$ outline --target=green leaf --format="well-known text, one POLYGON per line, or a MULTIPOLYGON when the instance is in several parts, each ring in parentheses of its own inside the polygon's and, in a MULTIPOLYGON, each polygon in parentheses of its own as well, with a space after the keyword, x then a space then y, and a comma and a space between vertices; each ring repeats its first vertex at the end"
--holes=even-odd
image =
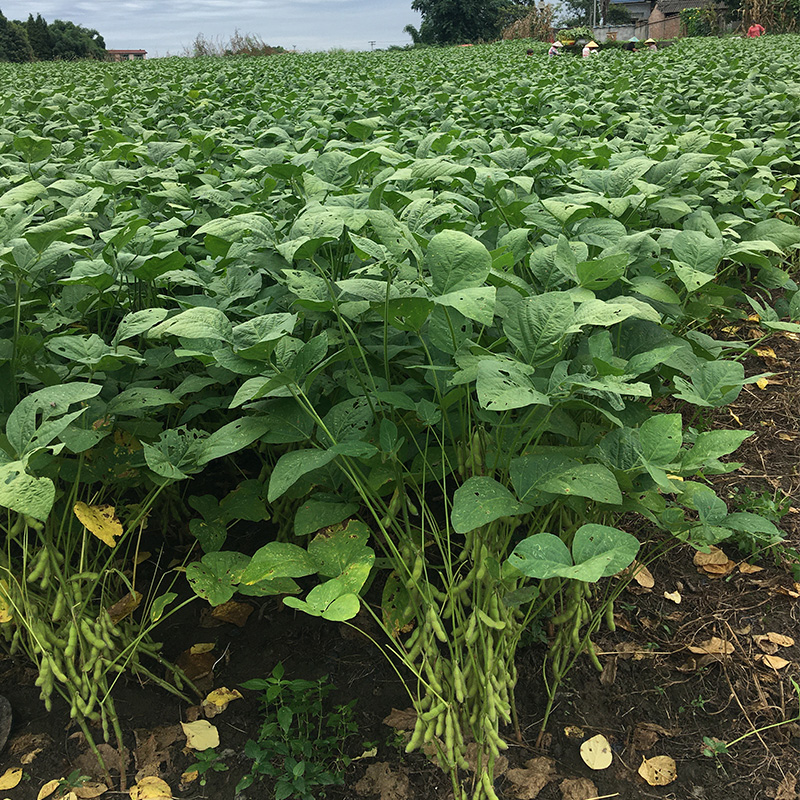
POLYGON ((630 565, 635 558, 640 547, 639 541, 632 535, 612 527, 591 523, 581 526, 575 533, 572 545, 572 552, 575 563, 583 574, 590 573, 594 577, 586 578, 582 577, 581 580, 595 581, 602 577, 609 577, 616 574, 630 565))
POLYGON ((526 365, 498 359, 482 359, 478 365, 476 383, 478 399, 481 407, 491 411, 502 411, 534 405, 550 405, 549 398, 534 388, 531 379, 533 370, 526 365))
POLYGON ((628 260, 627 254, 622 253, 611 255, 591 261, 578 263, 576 267, 577 278, 580 286, 587 289, 596 290, 604 289, 611 285, 624 275, 628 260))
POLYGON ((114 344, 125 339, 138 335, 145 332, 163 320, 169 313, 167 309, 163 308, 151 308, 127 314, 120 322, 112 342, 114 344))
POLYGON ((358 594, 366 582, 375 560, 375 552, 365 544, 370 535, 369 529, 359 521, 351 520, 346 526, 327 530, 318 534, 308 546, 308 554, 313 560, 320 575, 340 579, 346 591, 358 594))
POLYGON ((746 439, 752 435, 753 431, 719 430, 699 433, 691 450, 685 453, 681 465, 681 471, 695 471, 707 466, 713 466, 718 459, 735 451, 746 439))
POLYGON ((340 580, 335 578, 313 588, 309 593, 305 601, 290 597, 284 599, 285 605, 304 611, 313 616, 319 616, 330 621, 344 621, 352 618, 357 615, 360 609, 360 600, 358 595, 347 591, 346 585, 340 580))
POLYGON ((242 553, 230 551, 219 551, 221 552, 206 553, 200 561, 190 563, 186 569, 187 580, 197 595, 205 599, 213 606, 218 606, 232 598, 243 573, 249 562, 248 557, 242 553))
POLYGON ((722 237, 712 238, 697 230, 681 230, 674 238, 672 244, 673 255, 677 261, 693 270, 713 276, 723 256, 724 250, 724 242, 722 237))
POLYGON ((739 362, 715 360, 699 363, 690 375, 691 383, 680 377, 674 377, 674 383, 677 390, 675 397, 698 406, 707 407, 718 407, 730 404, 737 398, 745 381, 744 366, 739 362))
POLYGON ((25 465, 21 460, 0 465, 0 506, 7 508, 18 513, 27 515, 41 521, 45 521, 50 513, 55 499, 55 486, 49 478, 36 478, 26 472, 25 465))
POLYGON ((106 409, 108 414, 131 414, 138 417, 144 409, 160 407, 167 405, 180 403, 180 399, 167 390, 143 387, 133 387, 125 390, 110 400, 106 409))
POLYGON ((490 477, 470 477, 455 491, 451 513, 451 522, 456 533, 464 534, 506 516, 516 516, 531 510, 526 505, 519 503, 509 490, 490 477))
POLYGON ((490 271, 492 262, 491 255, 484 245, 466 234, 458 231, 447 230, 435 235, 428 244, 425 260, 426 265, 430 271, 434 293, 439 296, 459 290, 480 287, 485 283, 490 271))
POLYGON ((199 460, 199 464, 206 464, 212 460, 232 454, 247 447, 259 439, 270 428, 272 424, 269 418, 262 416, 251 416, 241 418, 227 424, 213 433, 204 441, 199 460))
POLYGON ((434 298, 434 303, 454 308, 466 317, 488 326, 493 323, 496 298, 496 287, 476 287, 474 288, 456 290, 434 298))
POLYGON ((304 549, 293 544, 278 542, 271 542, 258 549, 241 575, 241 583, 251 585, 264 580, 272 580, 278 578, 295 578, 315 574, 317 570, 317 565, 304 549))
POLYGON ((188 309, 150 329, 148 339, 159 339, 167 335, 191 339, 210 339, 232 342, 232 325, 222 311, 209 307, 200 306, 188 309))
POLYGON ((557 474, 552 474, 535 484, 538 490, 561 495, 586 497, 597 502, 616 505, 622 503, 622 496, 616 479, 611 471, 599 464, 580 464, 557 474))
POLYGON ((150 607, 150 616, 151 622, 155 623, 160 620, 167 606, 173 602, 178 597, 177 593, 171 592, 166 592, 166 593, 155 598, 150 607))
POLYGON ((47 191, 45 186, 36 181, 31 180, 11 188, 0 196, 0 209, 5 209, 16 204, 29 202, 43 193, 47 191))
POLYGON ((513 566, 525 575, 532 578, 543 580, 558 576, 570 570, 573 565, 572 557, 568 548, 560 538, 549 533, 539 533, 528 537, 517 545, 508 560, 513 566))
POLYGON ((570 332, 574 316, 574 307, 572 298, 566 292, 550 292, 521 299, 507 310, 503 325, 504 333, 528 363, 535 366, 546 363, 557 357, 561 350, 561 343, 570 332))
MULTIPOLYGON (((771 218, 757 223, 744 234, 744 240, 767 240, 772 242, 783 250, 800 243, 800 227, 775 218, 771 218)), ((2 207, 2 198, 0 198, 0 207, 2 207)))
POLYGON ((328 526, 336 525, 354 514, 359 508, 358 504, 343 502, 332 496, 317 494, 305 501, 296 511, 294 521, 294 534, 300 536, 308 535, 328 526))
POLYGON ((681 449, 682 443, 682 418, 680 414, 656 414, 645 421, 638 429, 642 458, 645 463, 663 467, 667 466, 676 460, 681 449))

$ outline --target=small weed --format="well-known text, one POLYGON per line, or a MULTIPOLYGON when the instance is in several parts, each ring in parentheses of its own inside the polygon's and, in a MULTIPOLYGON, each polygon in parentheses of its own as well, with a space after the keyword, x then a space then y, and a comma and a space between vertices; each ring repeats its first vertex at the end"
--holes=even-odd
POLYGON ((702 752, 704 756, 717 758, 718 756, 727 754, 729 751, 728 746, 725 742, 715 738, 709 737, 703 737, 703 745, 702 752))
POLYGON ((199 782, 201 786, 205 786, 207 782, 207 778, 205 774, 210 771, 217 772, 227 771, 228 767, 222 760, 220 755, 212 748, 207 749, 195 753, 196 762, 188 767, 186 772, 191 772, 196 771, 200 777, 199 782))
MULTIPOLYGON (((268 679, 254 679, 243 684, 244 688, 262 691, 264 721, 257 739, 248 741, 245 747, 245 755, 253 761, 250 774, 243 777, 236 788, 237 794, 265 776, 275 779, 274 799, 281 800, 291 797, 300 800, 314 800, 316 791, 321 787, 343 784, 343 769, 352 761, 343 752, 344 742, 358 730, 352 714, 355 701, 329 709, 325 700, 335 687, 324 677, 316 681, 298 680, 284 680, 284 666, 279 662, 268 679)), ((324 790, 318 796, 325 797, 324 790)))

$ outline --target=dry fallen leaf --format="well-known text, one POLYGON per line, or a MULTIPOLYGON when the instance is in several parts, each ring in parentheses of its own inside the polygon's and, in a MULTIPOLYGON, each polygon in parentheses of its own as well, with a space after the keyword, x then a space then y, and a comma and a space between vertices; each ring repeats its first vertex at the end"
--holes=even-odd
POLYGON ((79 800, 89 800, 98 797, 108 791, 108 787, 101 782, 89 781, 73 789, 74 793, 79 800))
POLYGON ((392 708, 390 714, 383 719, 383 723, 398 730, 413 730, 415 726, 417 718, 417 712, 412 708, 401 710, 392 708))
POLYGON ((180 723, 187 738, 187 746, 188 748, 200 751, 210 748, 216 748, 220 744, 218 729, 206 720, 198 720, 191 723, 180 723))
POLYGON ((368 766, 363 777, 358 782, 355 787, 357 793, 363 795, 379 795, 381 800, 407 800, 409 792, 409 780, 406 774, 401 771, 394 772, 386 762, 377 762, 368 766))
POLYGON ((638 770, 638 774, 651 786, 663 786, 671 783, 677 778, 677 773, 675 761, 670 756, 656 756, 650 759, 644 759, 638 770))
POLYGON ((8 590, 8 585, 4 579, 0 581, 0 624, 9 622, 13 619, 13 615, 11 611, 11 606, 7 596, 8 590))
POLYGON ((191 652, 202 646, 196 645, 191 648, 186 650, 179 655, 176 664, 186 675, 191 681, 196 681, 211 674, 214 665, 216 661, 216 656, 209 650, 197 652, 191 652))
POLYGON ((733 653, 735 648, 732 642, 723 640, 717 637, 713 637, 697 646, 689 646, 688 648, 691 652, 699 654, 720 655, 729 655, 733 653))
POLYGON ((193 645, 189 648, 188 652, 193 655, 205 654, 210 652, 215 649, 215 643, 210 643, 206 642, 204 643, 198 643, 193 645))
POLYGON ((790 647, 794 645, 795 641, 792 637, 775 632, 769 632, 765 635, 770 641, 781 647, 790 647))
POLYGON ((594 770, 603 770, 609 767, 613 760, 613 756, 610 743, 601 733, 584 742, 581 746, 580 751, 581 758, 587 766, 594 770))
POLYGON ((671 601, 676 604, 680 604, 682 601, 682 597, 678 591, 668 592, 665 591, 663 596, 667 599, 671 601))
POLYGON ((109 615, 113 623, 116 624, 131 615, 137 609, 141 602, 143 596, 140 592, 136 591, 125 596, 108 608, 109 615))
POLYGON ((60 784, 60 779, 52 779, 42 786, 37 796, 37 800, 43 800, 53 794, 60 784))
POLYGON ((715 546, 710 546, 708 554, 697 550, 694 556, 693 563, 697 566, 703 567, 710 564, 717 564, 719 565, 726 564, 729 560, 726 554, 719 548, 715 546))
POLYGON ((798 435, 787 433, 782 432, 778 434, 778 438, 785 441, 795 441, 798 435))
POLYGON ((755 348, 755 352, 761 357, 767 359, 777 359, 777 356, 775 352, 771 347, 764 346, 760 346, 755 348))
POLYGON ((241 694, 237 689, 229 690, 225 686, 211 692, 204 700, 202 704, 204 714, 208 719, 212 718, 226 710, 230 702, 236 699, 243 699, 241 694))
POLYGON ((760 390, 765 390, 769 384, 769 381, 765 378, 761 377, 763 378, 759 378, 756 380, 756 384, 760 390))
POLYGON ((0 789, 4 790, 7 789, 11 789, 17 786, 21 782, 23 771, 21 767, 9 768, 0 778, 0 789))
POLYGON ((587 778, 578 778, 576 779, 565 779, 559 786, 562 796, 562 800, 595 800, 598 796, 598 792, 597 788, 593 782, 587 778))
POLYGON ((564 733, 567 738, 572 739, 583 740, 585 736, 585 733, 583 729, 577 726, 565 726, 564 733))
POLYGON ((797 777, 791 773, 787 773, 777 788, 774 798, 774 800, 797 800, 798 795, 796 790, 797 782, 797 777))
POLYGON ((230 623, 243 628, 254 608, 251 605, 234 601, 229 601, 213 608, 211 612, 211 616, 220 621, 230 623))
POLYGON ((87 530, 110 547, 114 548, 117 538, 123 534, 123 528, 116 516, 114 507, 109 505, 95 506, 90 506, 80 500, 73 507, 75 515, 87 530))
POLYGON ((652 589, 655 583, 654 577, 647 567, 636 561, 634 561, 630 568, 633 573, 633 579, 643 588, 648 589, 652 589))
POLYGON ((760 566, 750 564, 746 562, 739 563, 739 571, 743 574, 753 574, 758 572, 763 571, 764 568, 760 566))
POLYGON ((131 800, 171 800, 172 796, 171 790, 168 784, 158 777, 150 776, 143 779, 129 790, 131 800))
POLYGON ((791 662, 779 656, 776 655, 762 654, 759 659, 772 668, 776 670, 782 669, 789 665, 791 662))
POLYGON ((513 786, 513 796, 519 800, 535 800, 546 785, 557 778, 557 773, 554 760, 547 757, 537 757, 527 761, 524 769, 513 769, 508 771, 505 777, 513 786))

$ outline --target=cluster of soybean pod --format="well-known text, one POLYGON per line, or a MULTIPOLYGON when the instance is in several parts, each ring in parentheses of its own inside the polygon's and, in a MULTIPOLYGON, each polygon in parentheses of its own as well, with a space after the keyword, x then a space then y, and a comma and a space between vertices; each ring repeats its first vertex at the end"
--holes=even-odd
MULTIPOLYGON (((27 574, 10 582, 9 599, 16 610, 13 628, 3 625, 12 654, 23 648, 38 667, 38 676, 35 682, 47 710, 51 711, 53 691, 59 694, 70 704, 70 716, 80 723, 101 721, 105 740, 109 738, 108 723, 116 724, 108 679, 127 670, 144 674, 166 688, 173 689, 164 680, 154 675, 139 662, 139 655, 146 654, 164 663, 158 653, 160 645, 137 633, 135 624, 128 620, 113 620, 108 609, 101 606, 96 595, 103 576, 95 571, 73 572, 65 556, 43 533, 43 523, 21 515, 11 530, 12 536, 22 531, 35 535, 22 537, 28 544, 27 574)), ((179 689, 180 675, 174 674, 179 689)))
POLYGON ((517 678, 514 653, 522 625, 522 613, 503 604, 503 586, 488 568, 493 550, 485 544, 498 525, 494 524, 467 534, 463 549, 455 563, 460 567, 453 575, 433 573, 422 552, 407 543, 400 551, 404 560, 413 566, 405 581, 410 609, 418 622, 403 643, 403 660, 420 679, 414 703, 418 716, 406 753, 422 748, 437 756, 442 768, 451 775, 456 799, 465 800, 468 796, 458 777, 459 770, 476 772, 471 800, 496 800, 493 778, 495 760, 508 746, 499 733, 500 724, 513 724, 518 731, 513 693, 517 678), (467 747, 470 741, 477 742, 477 763, 467 762, 467 747))

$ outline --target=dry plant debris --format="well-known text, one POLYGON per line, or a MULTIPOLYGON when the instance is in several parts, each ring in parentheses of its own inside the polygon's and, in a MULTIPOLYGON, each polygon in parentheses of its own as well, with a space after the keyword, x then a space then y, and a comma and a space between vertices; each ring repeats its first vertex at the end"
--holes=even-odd
POLYGON ((220 741, 219 736, 218 729, 206 720, 199 720, 189 723, 180 722, 186 737, 186 746, 191 749, 200 751, 219 746, 220 741))
POLYGON ((513 786, 512 793, 517 800, 535 800, 546 785, 558 778, 554 759, 542 756, 531 759, 525 762, 525 768, 507 770, 506 777, 513 786))
POLYGON ((173 796, 170 788, 168 784, 160 778, 150 776, 143 779, 129 790, 130 800, 170 800, 173 796))
POLYGON ((406 773, 392 770, 387 762, 377 762, 367 767, 364 777, 359 780, 355 787, 357 793, 363 795, 369 795, 380 794, 380 800, 406 800, 409 796, 409 780, 406 773))
POLYGON ((580 750, 581 758, 587 766, 594 770, 603 770, 608 768, 611 764, 613 760, 613 755, 610 744, 607 738, 600 733, 582 743, 580 750))
POLYGON ((123 528, 115 513, 115 507, 108 505, 90 506, 80 500, 73 507, 74 512, 79 521, 95 536, 111 548, 115 546, 117 538, 123 534, 123 528))
POLYGON ((673 782, 677 777, 677 770, 675 761, 669 756, 656 756, 649 759, 644 758, 638 770, 638 774, 651 786, 664 786, 673 782))
POLYGON ((241 693, 236 689, 230 690, 226 687, 222 687, 213 691, 203 700, 202 707, 204 715, 209 719, 214 717, 226 710, 230 702, 237 699, 242 699, 241 693))

